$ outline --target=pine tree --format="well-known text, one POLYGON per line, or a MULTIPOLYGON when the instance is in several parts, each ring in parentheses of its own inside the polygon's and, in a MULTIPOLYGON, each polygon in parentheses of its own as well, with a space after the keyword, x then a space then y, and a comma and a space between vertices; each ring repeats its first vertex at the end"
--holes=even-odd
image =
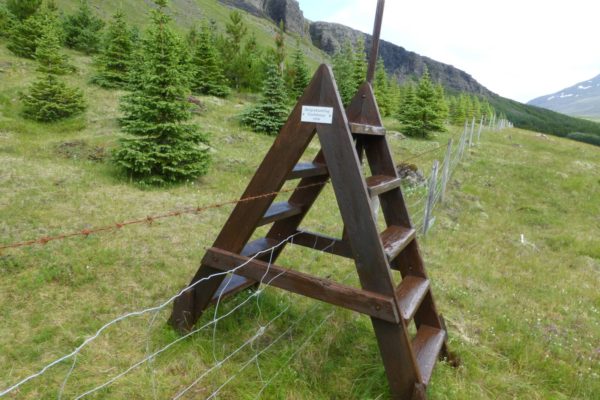
POLYGON ((26 94, 22 95, 23 107, 23 117, 41 122, 51 122, 63 119, 79 114, 84 111, 86 107, 82 92, 76 88, 70 88, 64 83, 58 80, 57 76, 50 74, 46 74, 35 81, 26 94))
POLYGON ((288 115, 288 110, 286 104, 287 98, 284 81, 279 72, 274 60, 269 65, 263 91, 261 100, 257 106, 245 113, 242 117, 242 123, 257 132, 264 133, 271 135, 277 135, 280 130, 285 123, 288 115))
POLYGON ((445 130, 439 111, 439 104, 437 100, 436 90, 431 82, 427 68, 425 70, 417 86, 414 100, 411 100, 402 111, 400 118, 403 128, 404 133, 410 136, 415 136, 419 135, 425 138, 432 132, 440 132, 445 130))
POLYGON ((128 82, 128 73, 131 67, 133 48, 132 33, 126 23, 122 12, 117 12, 113 17, 108 27, 104 41, 104 46, 97 60, 97 74, 92 78, 92 82, 106 88, 125 88, 128 82))
POLYGON ((80 7, 76 13, 67 17, 64 22, 65 44, 69 47, 87 54, 93 54, 99 51, 101 43, 101 39, 100 32, 104 26, 104 22, 93 14, 90 8, 87 0, 80 0, 80 7))
POLYGON ((0 5, 0 37, 9 37, 14 25, 17 23, 14 16, 4 5, 0 5))
POLYGON ((339 91, 344 105, 347 105, 355 94, 356 90, 354 79, 354 51, 351 42, 347 40, 344 44, 339 52, 334 55, 333 62, 333 70, 339 91))
POLYGON ((297 49, 294 53, 292 66, 288 70, 290 73, 290 94, 293 100, 297 100, 304 92, 310 81, 309 73, 307 65, 299 43, 298 41, 297 45, 297 49))
POLYGON ((412 83, 408 83, 403 86, 401 90, 401 94, 399 103, 399 107, 397 113, 397 119, 402 122, 406 120, 407 121, 409 120, 410 116, 414 114, 417 100, 416 97, 416 89, 412 83))
POLYGON ((444 122, 448 120, 450 114, 450 110, 448 101, 446 97, 444 88, 440 83, 435 86, 435 95, 437 112, 438 112, 440 120, 444 122))
POLYGON ((388 76, 384 64, 383 59, 379 57, 377 64, 374 86, 374 91, 378 104, 381 115, 385 117, 390 116, 392 112, 392 101, 390 89, 388 76))
POLYGON ((365 38, 361 35, 358 39, 354 48, 354 54, 353 61, 354 59, 353 73, 354 95, 362 83, 366 81, 367 65, 365 47, 365 38))
POLYGON ((275 48, 274 57, 277 65, 278 65, 281 75, 283 75, 285 67, 286 51, 285 43, 284 24, 281 20, 275 38, 275 48))
POLYGON ((242 50, 243 42, 248 30, 244 22, 242 14, 239 11, 235 10, 229 14, 229 20, 226 24, 226 36, 222 41, 221 48, 223 59, 228 61, 225 65, 225 75, 232 84, 234 88, 238 89, 241 87, 244 76, 246 74, 245 67, 245 61, 242 55, 242 50))
POLYGON ((43 34, 37 45, 35 53, 35 58, 38 63, 38 71, 51 74, 64 74, 74 71, 74 67, 70 65, 68 57, 62 53, 60 42, 56 26, 50 22, 43 27, 43 34))
POLYGON ((19 21, 24 21, 33 15, 39 10, 43 0, 6 0, 6 6, 10 13, 16 17, 19 21))
POLYGON ((226 79, 223 72, 223 66, 215 46, 214 37, 211 33, 208 26, 203 26, 200 32, 196 33, 194 38, 189 38, 192 42, 192 51, 191 68, 192 72, 191 81, 191 86, 193 91, 200 94, 211 95, 219 97, 225 97, 229 94, 229 90, 226 79))
POLYGON ((34 58, 37 45, 43 34, 45 24, 48 22, 47 17, 40 13, 36 13, 23 21, 14 23, 9 35, 9 41, 7 48, 16 55, 25 58, 34 58))
POLYGON ((139 61, 142 65, 134 69, 140 76, 132 85, 133 92, 123 98, 122 108, 125 115, 121 120, 122 127, 127 136, 120 140, 120 146, 114 154, 114 160, 127 174, 144 184, 153 185, 192 180, 206 173, 210 163, 210 156, 207 136, 199 132, 197 126, 188 122, 191 117, 186 99, 187 91, 185 78, 181 77, 181 41, 168 25, 170 18, 165 14, 166 0, 155 0, 158 8, 152 11, 152 23, 143 42, 143 48, 139 61))

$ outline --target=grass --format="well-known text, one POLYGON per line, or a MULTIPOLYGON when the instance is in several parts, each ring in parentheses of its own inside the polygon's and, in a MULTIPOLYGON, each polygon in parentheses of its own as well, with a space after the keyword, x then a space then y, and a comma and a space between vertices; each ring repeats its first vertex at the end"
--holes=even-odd
MULTIPOLYGON (((484 133, 482 144, 471 150, 452 178, 446 203, 436 211, 436 226, 421 243, 432 280, 438 306, 447 319, 451 348, 464 360, 457 370, 443 363, 437 366, 429 389, 430 399, 593 399, 600 391, 600 299, 596 288, 600 271, 600 175, 600 154, 597 147, 514 129, 484 133)), ((188 206, 206 205, 239 197, 273 139, 241 129, 236 118, 252 101, 252 96, 236 95, 228 99, 202 98, 207 110, 194 118, 211 136, 215 164, 208 175, 188 185, 157 189, 141 189, 118 175, 106 156, 119 138, 117 119, 119 93, 89 86, 90 59, 70 52, 80 72, 68 79, 85 90, 90 107, 84 116, 58 124, 42 125, 20 119, 18 93, 35 77, 33 63, 12 57, 0 42, 0 204, 1 244, 83 229, 188 206)), ((157 305, 186 285, 232 209, 226 206, 195 216, 189 215, 111 233, 7 251, 0 254, 0 391, 74 349, 106 322, 126 312, 157 305)), ((90 398, 130 399, 171 398, 213 365, 269 324, 263 335, 210 374, 189 392, 186 398, 205 398, 233 376, 239 375, 220 392, 219 399, 253 399, 269 379, 274 378, 262 394, 265 399, 387 399, 387 383, 368 318, 269 288, 257 298, 245 294, 221 305, 220 314, 246 304, 212 329, 204 329, 90 398), (273 342, 269 350, 239 372, 252 357, 273 342)), ((108 329, 78 356, 73 374, 65 387, 64 398, 71 398, 103 382, 178 337, 166 324, 170 307, 159 313, 133 318, 108 329)), ((280 264, 354 283, 353 265, 330 255, 293 247, 280 258, 280 264)), ((411 161, 427 172, 434 158, 442 159, 447 137, 459 135, 458 127, 429 141, 389 136, 396 160, 408 159, 439 145, 440 149, 411 161)), ((64 362, 7 397, 18 399, 56 398, 72 363, 64 362)), ((330 186, 304 223, 306 228, 339 236, 342 229, 330 186)), ((407 192, 414 220, 419 219, 422 189, 407 192)), ((313 142, 308 151, 314 155, 319 145, 313 142)), ((398 129, 393 121, 386 121, 389 128, 398 129)), ((210 312, 199 323, 211 321, 210 312)))

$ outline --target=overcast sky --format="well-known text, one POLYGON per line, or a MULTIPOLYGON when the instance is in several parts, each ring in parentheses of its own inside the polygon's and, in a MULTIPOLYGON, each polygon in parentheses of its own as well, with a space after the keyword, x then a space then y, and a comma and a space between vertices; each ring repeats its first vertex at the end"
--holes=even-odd
MULTIPOLYGON (((387 0, 382 35, 384 39, 410 50, 464 70, 489 89, 503 96, 524 102, 539 96, 552 93, 600 74, 600 3, 595 0, 505 0, 501 1, 469 0, 387 0)), ((377 0, 298 0, 307 19, 342 23, 364 32, 371 33, 377 0)))

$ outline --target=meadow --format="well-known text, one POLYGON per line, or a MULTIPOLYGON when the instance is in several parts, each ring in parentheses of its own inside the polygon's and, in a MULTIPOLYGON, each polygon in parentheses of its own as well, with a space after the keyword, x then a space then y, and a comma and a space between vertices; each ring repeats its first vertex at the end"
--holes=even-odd
MULTIPOLYGON (((598 147, 512 128, 499 132, 485 130, 480 144, 472 148, 453 174, 445 203, 436 208, 434 229, 421 242, 438 307, 447 321, 451 348, 463 361, 457 369, 442 362, 436 367, 429 389, 430 399, 595 399, 600 391, 600 224, 600 154, 598 147)), ((70 51, 79 72, 68 79, 84 90, 90 107, 84 116, 56 124, 31 123, 20 118, 19 93, 35 78, 35 63, 12 56, 0 41, 0 245, 95 227, 178 209, 238 199, 273 139, 241 129, 238 116, 257 99, 253 95, 237 94, 225 99, 202 97, 203 109, 195 109, 194 119, 210 136, 214 162, 208 175, 188 184, 161 188, 141 188, 118 172, 109 159, 121 133, 117 122, 119 93, 88 85, 93 60, 70 51)), ((0 392, 78 346, 105 323, 125 313, 158 305, 187 284, 230 212, 230 206, 119 230, 115 232, 2 251, 0 260, 0 392)), ((309 399, 386 399, 387 383, 368 318, 268 288, 256 300, 247 292, 219 306, 222 314, 245 304, 215 327, 199 331, 88 398, 119 399, 171 398, 211 369, 210 373, 182 398, 206 398, 219 389, 219 399, 309 399), (214 370, 212 366, 252 337, 258 328, 268 326, 264 335, 214 370)), ((74 398, 104 382, 179 337, 166 323, 170 308, 127 320, 106 330, 78 356, 70 376, 71 361, 62 362, 5 397, 19 399, 74 398)), ((391 133, 389 138, 396 161, 408 160, 427 173, 434 159, 442 159, 448 137, 459 137, 460 127, 451 127, 431 140, 405 139, 391 133)), ((292 246, 278 263, 356 284, 352 264, 333 256, 292 246)), ((308 229, 339 236, 342 228, 330 186, 303 224, 308 229)), ((419 220, 425 188, 406 189, 413 220, 419 220)), ((385 122, 390 130, 400 129, 392 119, 385 122)), ((317 141, 308 148, 313 155, 318 149, 317 141)), ((199 325, 215 317, 208 312, 199 325)))

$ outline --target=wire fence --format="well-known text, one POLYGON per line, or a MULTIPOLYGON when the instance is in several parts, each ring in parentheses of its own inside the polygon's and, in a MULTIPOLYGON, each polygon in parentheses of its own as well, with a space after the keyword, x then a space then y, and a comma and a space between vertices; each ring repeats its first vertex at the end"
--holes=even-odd
MULTIPOLYGON (((209 339, 212 349, 213 362, 173 394, 171 399, 181 399, 188 395, 197 398, 192 389, 202 384, 209 377, 245 352, 250 352, 249 357, 241 362, 237 370, 227 375, 225 380, 213 385, 205 399, 215 399, 228 385, 249 368, 254 368, 260 377, 261 384, 255 398, 260 398, 268 388, 318 333, 335 312, 326 310, 325 316, 303 337, 299 346, 295 348, 276 372, 266 379, 262 376, 261 359, 279 343, 285 339, 319 308, 329 307, 319 301, 307 308, 293 321, 286 321, 285 329, 277 331, 276 323, 287 315, 294 302, 290 300, 267 312, 261 306, 261 301, 274 282, 285 274, 286 270, 271 279, 267 280, 272 263, 273 256, 277 249, 287 244, 293 246, 297 232, 273 246, 256 254, 245 262, 226 271, 216 273, 195 282, 154 306, 128 312, 116 317, 104 324, 72 350, 46 363, 35 371, 4 388, 0 388, 0 397, 17 393, 26 385, 48 385, 48 380, 40 381, 44 375, 68 362, 70 366, 57 384, 57 398, 83 399, 108 388, 143 366, 151 368, 154 399, 158 398, 153 367, 155 360, 178 344, 202 334, 209 339), (201 283, 217 277, 229 277, 259 257, 263 258, 269 254, 267 270, 259 282, 259 288, 233 305, 222 307, 222 298, 232 280, 228 279, 224 290, 220 290, 211 319, 188 333, 151 350, 151 334, 160 313, 164 311, 178 298, 201 283), (143 317, 149 318, 145 355, 100 382, 96 382, 80 392, 76 392, 71 383, 78 368, 78 358, 112 329, 129 321, 143 317), (242 343, 224 354, 217 350, 219 337, 217 327, 242 309, 254 306, 256 312, 255 329, 245 333, 242 343)), ((448 144, 443 163, 436 161, 429 177, 426 194, 417 192, 417 199, 412 199, 408 206, 415 220, 413 224, 418 231, 427 234, 434 221, 433 210, 443 200, 448 181, 466 154, 466 147, 479 144, 484 124, 482 119, 476 135, 473 122, 469 131, 468 123, 455 146, 451 140, 448 144)), ((192 207, 113 224, 102 227, 0 245, 0 250, 4 250, 45 244, 51 241, 65 240, 75 237, 114 231, 131 225, 148 223, 185 214, 199 214, 207 210, 254 200, 273 197, 296 190, 302 190, 324 184, 320 183, 201 207, 192 207)), ((313 247, 314 259, 304 261, 305 265, 315 264, 322 256, 333 256, 326 251, 336 244, 335 240, 329 245, 319 248, 316 241, 313 247)), ((509 127, 509 122, 501 120, 493 124, 494 130, 509 127)), ((408 158, 415 159, 440 150, 440 146, 408 158)), ((352 269, 345 277, 341 277, 341 283, 345 283, 356 274, 352 269)), ((78 382, 77 391, 83 385, 78 382)))

